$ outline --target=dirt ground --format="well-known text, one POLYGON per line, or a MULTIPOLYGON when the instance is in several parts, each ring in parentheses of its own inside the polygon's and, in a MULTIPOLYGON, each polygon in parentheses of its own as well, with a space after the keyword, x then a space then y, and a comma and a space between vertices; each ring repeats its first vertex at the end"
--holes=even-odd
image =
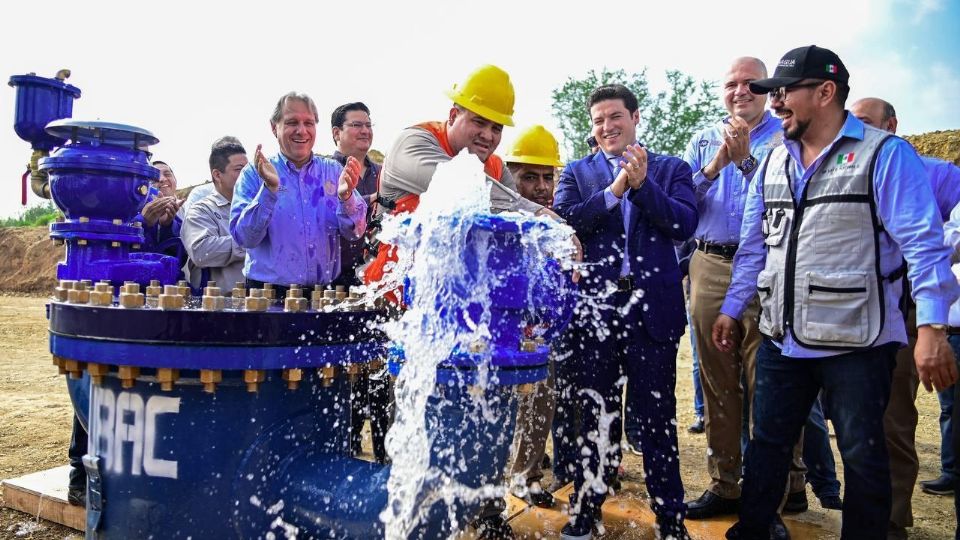
MULTIPOLYGON (((13 296, 0 296, 0 364, 0 478, 9 478, 64 464, 69 440, 72 414, 63 379, 51 363, 48 350, 44 298, 13 296)), ((686 428, 693 420, 689 341, 684 338, 678 363, 678 423, 680 435, 682 475, 688 497, 700 495, 708 483, 705 467, 705 436, 688 434, 686 428)), ((911 531, 911 538, 932 540, 952 537, 954 522, 952 499, 927 495, 916 489, 913 499, 915 526, 911 531)), ((920 414, 917 442, 921 465, 920 479, 934 478, 939 473, 939 452, 938 407, 935 395, 922 393, 917 402, 920 414)), ((21 513, 3 509, 0 513, 0 538, 62 539, 83 537, 75 531, 21 513)), ((811 493, 809 510, 798 519, 827 525, 838 521, 819 507, 811 493)), ((639 457, 626 456, 627 476, 639 480, 641 473, 639 457)), ((836 538, 828 534, 822 538, 836 538)))

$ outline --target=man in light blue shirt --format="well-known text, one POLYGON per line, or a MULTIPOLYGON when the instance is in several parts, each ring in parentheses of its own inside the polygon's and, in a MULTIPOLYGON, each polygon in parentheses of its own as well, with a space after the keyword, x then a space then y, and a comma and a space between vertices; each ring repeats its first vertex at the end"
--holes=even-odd
MULTIPOLYGON (((707 467, 712 482, 698 499, 688 502, 688 518, 697 519, 736 513, 739 499, 742 464, 741 446, 745 399, 749 404, 754 388, 754 360, 760 340, 756 317, 759 304, 755 297, 750 303, 747 315, 742 318, 740 347, 730 352, 719 351, 712 343, 711 330, 729 286, 750 182, 761 163, 772 150, 782 144, 783 136, 779 122, 766 108, 766 96, 752 94, 748 86, 751 82, 768 77, 766 66, 758 58, 742 57, 733 61, 723 80, 722 97, 729 116, 693 136, 683 156, 692 169, 700 218, 695 235, 697 245, 690 261, 690 304, 691 330, 696 342, 700 365, 700 375, 706 407, 707 467)), ((807 510, 802 460, 798 449, 790 477, 788 512, 807 510)))
POLYGON ((237 183, 231 209, 230 232, 239 245, 247 250, 244 272, 249 288, 259 288, 269 283, 282 295, 290 284, 299 284, 307 289, 328 284, 341 273, 340 240, 357 240, 366 228, 366 203, 356 190, 361 166, 355 158, 348 158, 346 165, 313 154, 318 116, 314 101, 304 94, 290 93, 280 98, 270 122, 281 152, 267 160, 258 145, 254 161, 244 168, 237 183))
MULTIPOLYGON (((919 470, 919 461, 915 445, 915 435, 919 417, 915 403, 919 381, 913 358, 917 330, 913 316, 914 306, 907 302, 907 329, 909 345, 898 352, 891 385, 890 399, 884 418, 884 428, 890 460, 893 501, 888 538, 907 539, 907 528, 913 525, 911 500, 919 470)), ((920 156, 941 218, 946 222, 952 209, 960 202, 960 169, 951 163, 927 156, 920 156)), ((952 435, 950 415, 953 404, 953 389, 949 388, 938 393, 941 408, 940 423, 943 442, 941 446, 941 477, 919 484, 925 492, 942 495, 951 495, 956 478, 954 457, 950 442, 952 435)), ((877 98, 862 98, 849 107, 851 113, 866 124, 896 134, 898 121, 894 107, 884 100, 877 98)))
POLYGON ((883 440, 883 419, 897 349, 908 342, 898 302, 904 258, 917 306, 918 339, 915 357, 921 381, 928 388, 945 388, 957 379, 955 360, 946 338, 947 311, 960 292, 949 268, 950 249, 944 246, 941 220, 921 162, 909 143, 870 128, 845 110, 849 75, 836 53, 812 45, 792 50, 781 59, 773 78, 752 82, 751 91, 770 94, 772 108, 781 120, 785 138, 785 150, 775 150, 758 172, 748 195, 731 286, 713 329, 714 344, 722 350, 733 350, 738 320, 757 291, 761 269, 774 287, 763 289, 761 331, 768 328, 757 355, 754 431, 746 453, 740 521, 728 532, 728 538, 767 538, 782 492, 793 445, 820 390, 837 430, 838 444, 846 466, 841 537, 884 538, 892 503, 886 445, 863 442, 883 440), (875 276, 863 275, 864 288, 840 285, 859 281, 860 272, 845 272, 845 268, 863 268, 866 260, 875 276), (793 201, 774 207, 764 201, 786 196, 793 201), (857 331, 867 338, 865 346, 851 346, 857 331), (872 252, 876 262, 855 256, 859 251, 872 252), (858 328, 841 324, 856 315, 858 328), (821 264, 823 271, 795 272, 821 264), (864 177, 869 196, 858 189, 864 177), (867 207, 874 218, 861 219, 867 207), (848 241, 859 236, 859 246, 848 241), (815 196, 807 199, 811 185, 815 196))

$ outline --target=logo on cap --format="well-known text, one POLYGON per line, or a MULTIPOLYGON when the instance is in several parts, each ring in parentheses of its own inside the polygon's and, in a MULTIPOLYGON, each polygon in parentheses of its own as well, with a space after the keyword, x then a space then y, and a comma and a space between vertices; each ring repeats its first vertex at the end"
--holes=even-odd
POLYGON ((838 66, 834 64, 830 64, 826 66, 826 71, 829 73, 833 74, 837 74, 838 72, 838 66))
POLYGON ((778 67, 794 67, 796 63, 796 59, 792 58, 784 58, 779 61, 778 67))

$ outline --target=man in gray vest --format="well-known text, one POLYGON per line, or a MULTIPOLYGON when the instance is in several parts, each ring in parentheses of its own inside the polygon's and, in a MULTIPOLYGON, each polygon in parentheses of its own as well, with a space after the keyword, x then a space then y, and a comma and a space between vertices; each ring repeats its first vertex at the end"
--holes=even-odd
POLYGON ((757 354, 753 436, 746 451, 740 520, 726 533, 729 539, 769 539, 791 459, 791 450, 819 392, 830 410, 845 468, 845 491, 841 536, 845 538, 885 538, 892 505, 888 453, 884 444, 883 419, 897 350, 908 342, 899 303, 905 259, 917 311, 918 336, 915 357, 919 378, 928 390, 945 388, 957 379, 956 364, 945 334, 949 306, 960 294, 960 289, 950 270, 950 249, 944 246, 942 222, 921 161, 907 141, 866 125, 845 110, 849 74, 836 53, 813 45, 792 50, 781 59, 772 78, 752 82, 751 92, 769 94, 773 111, 780 118, 786 141, 763 162, 748 195, 731 286, 712 330, 716 347, 729 350, 736 346, 738 321, 754 294, 759 293, 761 305, 759 329, 764 338, 757 354))

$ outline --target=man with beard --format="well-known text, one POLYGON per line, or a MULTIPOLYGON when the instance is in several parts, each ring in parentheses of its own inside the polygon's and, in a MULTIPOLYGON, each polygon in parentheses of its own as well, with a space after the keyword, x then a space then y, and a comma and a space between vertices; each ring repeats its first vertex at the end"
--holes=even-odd
POLYGON ((884 538, 891 509, 890 471, 886 445, 869 443, 884 440, 883 421, 897 349, 908 342, 899 306, 905 258, 917 308, 918 337, 915 359, 921 382, 928 388, 944 389, 957 379, 957 368, 945 334, 949 308, 960 289, 950 270, 950 249, 944 246, 942 223, 920 159, 908 142, 866 125, 844 109, 850 76, 839 57, 830 50, 810 45, 789 51, 780 61, 772 78, 752 82, 751 92, 769 94, 773 110, 780 119, 786 141, 763 163, 749 191, 731 285, 713 328, 714 345, 728 353, 737 346, 739 321, 753 296, 759 292, 761 307, 759 330, 764 337, 757 354, 753 436, 747 447, 739 521, 726 533, 729 539, 768 539, 787 476, 793 446, 819 392, 831 414, 846 474, 841 536, 845 538, 884 538))

